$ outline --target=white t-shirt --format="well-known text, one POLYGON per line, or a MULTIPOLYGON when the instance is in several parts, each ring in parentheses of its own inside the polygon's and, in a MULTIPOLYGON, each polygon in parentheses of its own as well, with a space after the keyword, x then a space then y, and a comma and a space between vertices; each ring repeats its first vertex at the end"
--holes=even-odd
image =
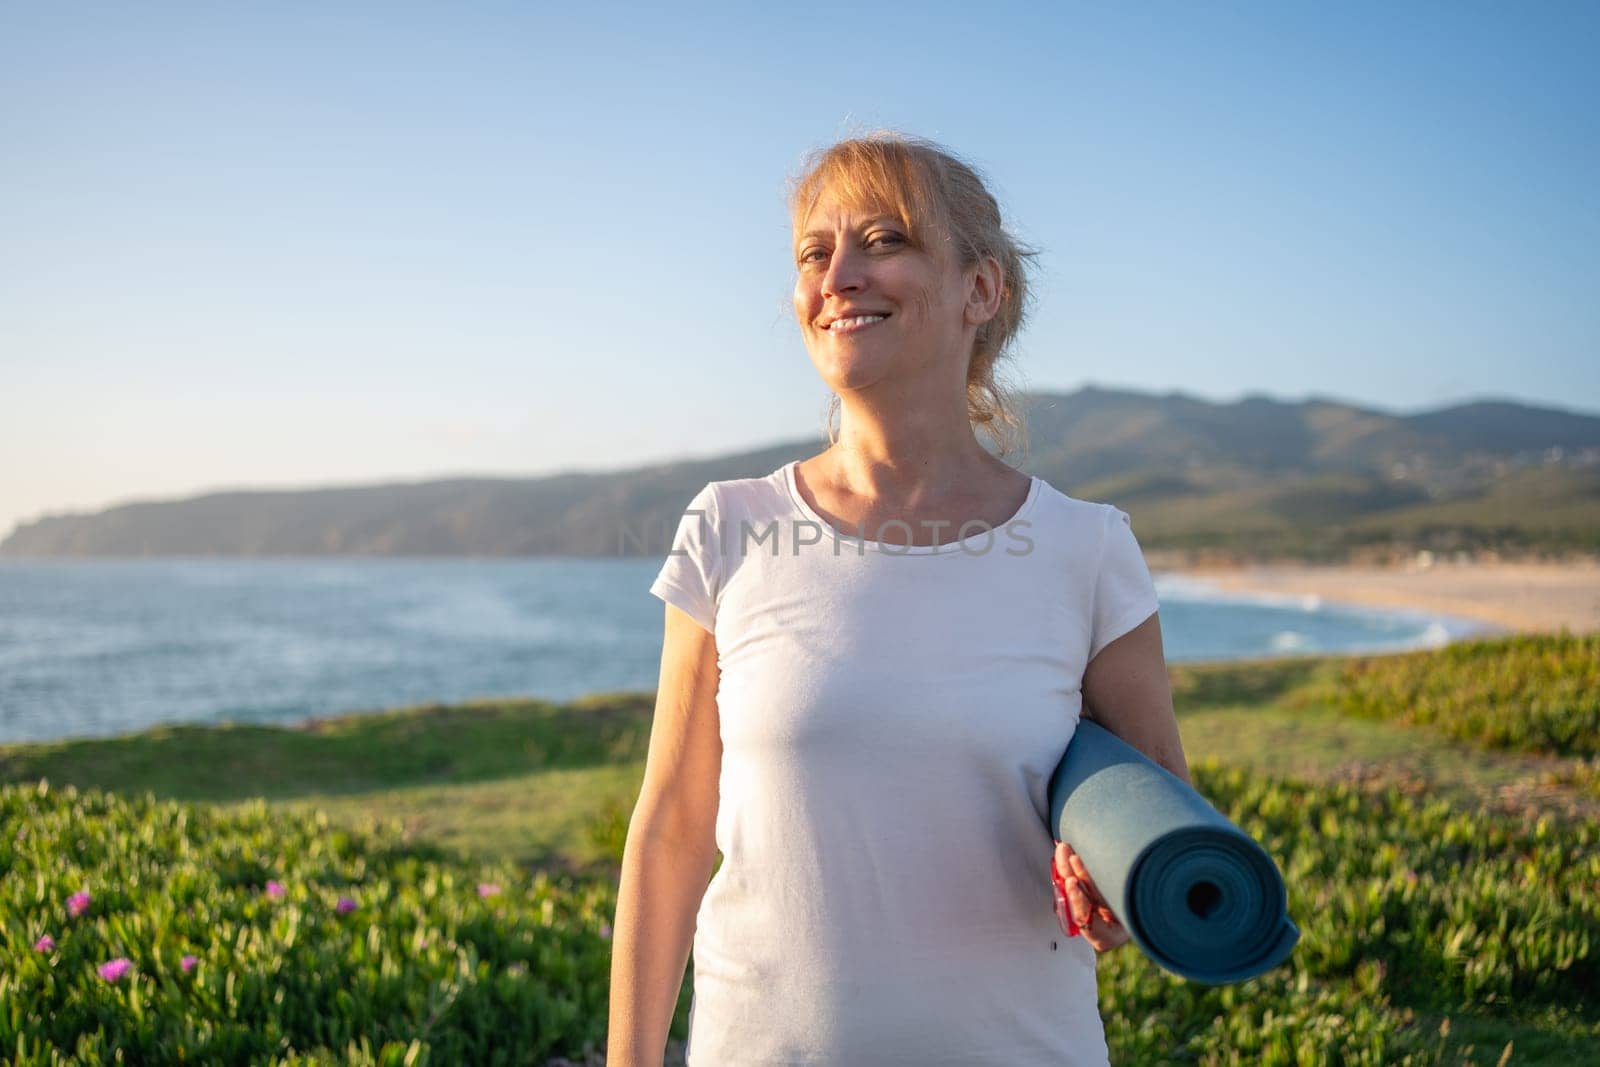
POLYGON ((1034 476, 1025 504, 1006 525, 942 531, 943 546, 904 546, 837 532, 800 498, 790 462, 766 477, 710 482, 690 502, 651 593, 685 611, 716 636, 720 673, 717 703, 723 748, 715 839, 724 859, 702 898, 693 943, 693 986, 687 1052, 689 1067, 797 1064, 1105 1065, 1109 1059, 1097 1003, 1096 952, 1084 939, 1063 937, 1053 910, 1047 782, 1076 730, 1084 667, 1099 650, 1158 611, 1154 585, 1125 513, 1109 505, 1077 500, 1034 476))

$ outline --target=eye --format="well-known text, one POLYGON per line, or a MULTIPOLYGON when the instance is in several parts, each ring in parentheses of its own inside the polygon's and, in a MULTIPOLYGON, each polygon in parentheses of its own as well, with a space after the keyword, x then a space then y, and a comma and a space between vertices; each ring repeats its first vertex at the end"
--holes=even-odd
MULTIPOLYGON (((897 232, 890 230, 877 230, 870 233, 862 246, 869 248, 878 245, 892 246, 906 243, 906 238, 897 232)), ((797 258, 797 263, 801 266, 816 264, 827 258, 828 250, 821 246, 808 246, 797 258)))

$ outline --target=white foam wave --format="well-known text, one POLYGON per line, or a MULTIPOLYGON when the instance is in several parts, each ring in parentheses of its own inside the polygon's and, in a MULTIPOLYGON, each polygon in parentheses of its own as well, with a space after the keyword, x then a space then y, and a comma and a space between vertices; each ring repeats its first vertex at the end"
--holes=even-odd
POLYGON ((1269 641, 1270 648, 1279 651, 1297 650, 1307 648, 1311 643, 1307 636, 1292 630, 1284 630, 1273 634, 1269 641))

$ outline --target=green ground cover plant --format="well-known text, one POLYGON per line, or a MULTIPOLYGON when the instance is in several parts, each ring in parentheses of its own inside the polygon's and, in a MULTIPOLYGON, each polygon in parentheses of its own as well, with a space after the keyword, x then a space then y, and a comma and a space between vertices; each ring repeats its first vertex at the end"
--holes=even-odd
POLYGON ((599 880, 583 885, 501 867, 470 867, 451 857, 383 834, 351 834, 315 817, 290 818, 260 802, 227 812, 209 806, 41 785, 0 789, 0 1044, 17 1064, 94 1063, 345 1063, 525 1064, 601 1042, 605 1027, 613 896, 599 880))
MULTIPOLYGON (((0 793, 3 930, 0 1041, 22 1063, 55 1063, 49 1048, 95 1063, 118 1047, 135 1062, 342 1062, 366 1041, 375 1062, 400 1054, 428 1063, 523 1063, 597 1047, 605 1031, 613 887, 605 881, 557 881, 504 868, 469 868, 448 854, 339 830, 316 818, 286 819, 262 804, 233 810, 43 786, 10 786, 0 793)), ((1234 987, 1208 988, 1171 977, 1129 947, 1101 959, 1101 1008, 1117 1063, 1441 1063, 1436 1020, 1449 1017, 1522 1033, 1558 1063, 1600 1037, 1594 994, 1600 984, 1600 826, 1521 825, 1400 794, 1269 779, 1207 761, 1193 768, 1199 789, 1279 858, 1303 938, 1288 966, 1234 987)), ((692 979, 684 988, 674 1032, 683 1037, 692 979)))
MULTIPOLYGON (((596 1062, 606 1026, 615 877, 649 732, 650 694, 614 694, 560 706, 534 701, 419 708, 325 721, 308 730, 165 728, 133 737, 0 747, 0 910, 0 1052, 13 1064, 128 1063, 412 1064, 596 1062)), ((1283 870, 1302 940, 1287 964, 1243 984, 1210 989, 1171 977, 1129 946, 1099 959, 1100 1006, 1115 1064, 1568 1064, 1585 1061, 1600 1036, 1600 820, 1566 811, 1490 806, 1527 763, 1468 732, 1460 741, 1402 727, 1414 692, 1447 705, 1471 678, 1480 703, 1573 694, 1550 723, 1582 722, 1593 637, 1525 643, 1517 638, 1371 660, 1367 698, 1379 714, 1355 717, 1328 700, 1351 661, 1306 659, 1173 667, 1173 689, 1198 789, 1267 848, 1283 870), (1406 775, 1346 780, 1336 772, 1352 759, 1372 769, 1405 766, 1406 775)), ((1557 724, 1541 734, 1581 752, 1583 730, 1557 724)), ((693 969, 681 992, 672 1036, 685 1038, 693 969)))
POLYGON ((1581 635, 1526 635, 1456 643, 1440 649, 1394 655, 1354 657, 1338 661, 1300 695, 1302 701, 1325 701, 1346 714, 1427 727, 1442 734, 1497 750, 1575 757, 1600 757, 1600 633, 1581 635))
POLYGON ((1289 909, 1303 933, 1289 964, 1237 986, 1209 988, 1174 979, 1136 952, 1121 949, 1100 960, 1101 1006, 1117 1063, 1431 1063, 1438 1054, 1437 1024, 1452 1017, 1499 1044, 1480 1049, 1492 1064, 1520 1023, 1530 1023, 1511 1062, 1578 1062, 1600 1033, 1600 899, 1593 890, 1600 875, 1600 824, 1558 826, 1548 819, 1529 824, 1407 796, 1395 788, 1325 787, 1268 778, 1207 761, 1192 767, 1198 789, 1277 858, 1289 889, 1289 909))

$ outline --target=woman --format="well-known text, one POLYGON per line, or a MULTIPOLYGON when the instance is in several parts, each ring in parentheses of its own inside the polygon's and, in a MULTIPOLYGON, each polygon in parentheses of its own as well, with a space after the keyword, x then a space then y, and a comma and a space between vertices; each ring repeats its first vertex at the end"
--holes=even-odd
POLYGON ((975 437, 980 425, 1004 445, 1020 424, 993 371, 1024 316, 1026 255, 1005 232, 996 203, 972 168, 930 142, 889 134, 843 141, 813 157, 791 193, 796 273, 794 308, 811 359, 843 411, 826 451, 762 477, 711 482, 692 501, 652 591, 667 603, 658 701, 641 794, 628 831, 615 920, 609 1063, 659 1064, 691 948, 695 966, 688 1067, 758 1064, 1106 1064, 1095 980, 1096 955, 1128 940, 1067 843, 1053 842, 1045 789, 1081 714, 1092 718, 1188 781, 1165 672, 1155 592, 1125 512, 1070 497, 996 459, 975 437), (1061 875, 1077 938, 1058 927, 1052 875, 1061 875))

